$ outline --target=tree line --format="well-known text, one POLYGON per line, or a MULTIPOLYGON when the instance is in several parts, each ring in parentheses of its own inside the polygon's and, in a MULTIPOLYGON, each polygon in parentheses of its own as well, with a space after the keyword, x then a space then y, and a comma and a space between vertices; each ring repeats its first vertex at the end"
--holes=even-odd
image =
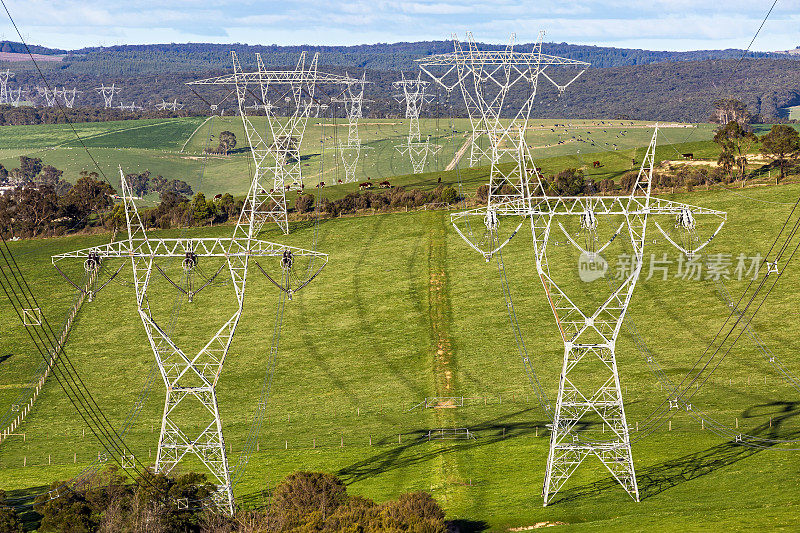
POLYGON ((149 110, 135 111, 125 111, 113 108, 89 107, 62 108, 54 107, 42 107, 1 105, 0 110, 0 126, 9 125, 31 125, 77 123, 113 121, 139 119, 158 119, 194 116, 198 114, 189 109, 174 112, 168 111, 149 110))
MULTIPOLYGON (((256 510, 239 510, 232 517, 215 509, 211 503, 211 496, 216 487, 201 473, 187 473, 174 476, 146 472, 132 482, 113 465, 82 486, 64 490, 65 481, 55 481, 49 489, 59 491, 59 496, 51 499, 48 493, 43 494, 36 499, 34 509, 40 532, 90 533, 95 532, 122 533, 146 532, 223 533, 246 532, 273 533, 291 531, 335 532, 340 531, 445 533, 447 529, 443 510, 427 492, 402 493, 397 499, 379 503, 367 498, 348 494, 345 484, 336 476, 315 472, 299 472, 289 475, 267 494, 267 503, 256 510)), ((23 529, 19 515, 13 508, 3 506, 0 510, 0 533, 21 533, 23 529)), ((0 504, 5 503, 5 494, 0 494, 0 504)))
MULTIPOLYGON (((771 122, 786 120, 785 108, 800 104, 800 56, 753 57, 739 61, 723 54, 706 59, 701 54, 688 61, 638 61, 609 65, 592 60, 593 55, 575 57, 593 62, 592 68, 572 84, 563 95, 547 83, 541 83, 531 117, 576 119, 597 117, 696 122, 706 122, 717 98, 727 94, 745 103, 758 121, 771 122)), ((122 89, 114 104, 135 102, 153 111, 153 103, 176 98, 185 105, 184 114, 209 113, 209 104, 220 104, 226 115, 236 114, 236 98, 226 98, 231 88, 208 86, 197 88, 185 83, 231 72, 229 49, 212 54, 198 53, 185 58, 178 57, 168 44, 161 48, 135 47, 89 52, 47 72, 51 85, 81 87, 85 92, 79 97, 78 106, 101 107, 103 98, 92 89, 102 83, 114 83, 122 89)), ((395 100, 392 84, 402 74, 415 77, 419 71, 413 60, 431 53, 450 50, 445 46, 411 42, 417 46, 408 48, 404 60, 385 52, 386 63, 353 60, 326 63, 321 69, 327 72, 359 76, 365 71, 370 82, 364 95, 373 101, 365 105, 365 116, 376 118, 395 117, 405 112, 395 100)), ((423 107, 423 116, 466 117, 463 100, 456 91, 448 98, 444 91, 433 85, 428 89, 434 100, 423 107)), ((31 87, 41 84, 40 75, 29 65, 15 65, 16 85, 31 87)), ((292 68, 296 62, 298 52, 269 55, 268 68, 292 68)), ((525 95, 520 86, 511 90, 506 100, 505 109, 518 109, 525 95)), ((244 68, 254 68, 254 47, 241 46, 240 51, 244 68)), ((342 88, 320 86, 316 96, 338 94, 342 88)), ((336 105, 326 113, 344 118, 342 106, 336 105)), ((563 53, 556 47, 551 52, 563 53)), ((329 52, 322 51, 323 60, 329 52)), ((384 45, 388 50, 396 45, 384 45)), ((248 97, 248 105, 255 99, 248 97)))

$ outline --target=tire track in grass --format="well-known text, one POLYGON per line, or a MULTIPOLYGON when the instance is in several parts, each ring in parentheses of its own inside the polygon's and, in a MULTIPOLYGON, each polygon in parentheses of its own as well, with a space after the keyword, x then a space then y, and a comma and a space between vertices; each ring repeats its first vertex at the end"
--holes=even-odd
MULTIPOLYGON (((430 338, 430 358, 432 371, 434 396, 441 398, 457 396, 456 366, 455 352, 450 332, 452 317, 452 305, 447 273, 447 215, 440 213, 430 213, 428 239, 428 311, 430 338)), ((437 458, 432 476, 432 487, 434 494, 446 508, 452 500, 460 500, 470 497, 464 491, 457 453, 440 453, 437 458)), ((432 429, 458 427, 455 402, 448 400, 439 400, 433 409, 432 429)), ((458 441, 444 441, 430 444, 439 447, 442 452, 449 452, 451 447, 459 446, 458 441)))

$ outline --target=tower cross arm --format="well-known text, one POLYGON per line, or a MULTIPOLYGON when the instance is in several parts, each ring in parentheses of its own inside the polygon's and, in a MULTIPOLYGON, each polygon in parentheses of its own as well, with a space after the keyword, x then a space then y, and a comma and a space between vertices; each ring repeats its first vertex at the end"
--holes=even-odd
MULTIPOLYGON (((577 196, 573 197, 559 196, 548 196, 519 198, 493 205, 492 210, 499 216, 561 216, 580 215, 591 210, 595 215, 678 215, 688 210, 694 215, 712 215, 724 220, 727 216, 726 212, 658 198, 635 197, 637 196, 577 196)), ((486 207, 484 207, 453 214, 451 218, 455 220, 471 215, 486 214, 486 207)))
POLYGON ((347 85, 361 84, 362 80, 347 76, 304 70, 268 70, 251 72, 230 74, 188 82, 187 85, 227 85, 246 84, 260 85, 265 83, 274 84, 292 84, 307 83, 347 85))
POLYGON ((465 50, 432 55, 414 60, 423 66, 447 66, 465 63, 487 65, 530 64, 539 64, 541 69, 547 66, 563 66, 590 67, 590 63, 563 57, 533 52, 511 52, 503 50, 485 51, 465 50))
POLYGON ((157 239, 149 238, 150 249, 136 246, 136 240, 132 250, 129 241, 123 240, 113 243, 85 248, 52 256, 53 263, 67 258, 84 259, 91 257, 110 258, 148 257, 159 258, 185 257, 187 253, 193 253, 199 257, 281 257, 286 250, 296 257, 313 257, 327 260, 327 254, 319 252, 256 239, 206 238, 185 238, 157 239))

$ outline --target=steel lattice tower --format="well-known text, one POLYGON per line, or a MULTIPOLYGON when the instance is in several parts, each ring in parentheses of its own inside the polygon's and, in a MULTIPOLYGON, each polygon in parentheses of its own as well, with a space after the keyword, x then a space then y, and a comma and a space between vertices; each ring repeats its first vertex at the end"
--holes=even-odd
MULTIPOLYGON (((339 102, 343 104, 347 115, 348 123, 348 137, 346 143, 339 142, 337 148, 340 152, 342 163, 345 170, 345 176, 344 183, 356 182, 355 172, 363 147, 361 143, 358 127, 358 122, 363 116, 364 90, 366 82, 364 73, 360 81, 356 79, 356 83, 347 83, 343 92, 340 96, 332 98, 332 102, 339 102)), ((315 105, 317 115, 321 106, 315 105)))
POLYGON ((425 166, 428 156, 436 154, 441 148, 441 146, 430 143, 430 136, 426 137, 425 141, 422 141, 419 123, 419 117, 423 104, 427 103, 425 91, 430 82, 422 81, 421 74, 415 79, 403 79, 392 83, 395 88, 402 90, 402 94, 395 95, 395 99, 401 104, 405 103, 405 116, 409 121, 409 133, 407 139, 395 148, 403 155, 408 154, 411 162, 414 173, 421 173, 425 166))
MULTIPOLYGON (((283 282, 282 288, 290 294, 301 288, 317 275, 327 262, 327 254, 255 239, 256 229, 252 222, 263 219, 263 205, 251 202, 249 194, 231 238, 185 238, 157 239, 148 236, 136 209, 133 194, 121 169, 120 174, 128 237, 121 241, 54 256, 53 263, 69 258, 83 259, 87 270, 98 269, 101 263, 109 259, 131 260, 137 307, 166 388, 165 401, 155 468, 157 472, 168 473, 189 454, 199 458, 212 475, 218 488, 212 497, 216 506, 230 514, 234 512, 232 474, 229 467, 216 395, 216 386, 242 313, 249 261, 261 258, 272 258, 274 268, 282 274, 274 276, 283 282), (220 258, 226 263, 236 304, 229 319, 220 326, 214 326, 216 332, 196 354, 187 353, 152 311, 148 291, 156 271, 165 274, 157 262, 172 258, 181 258, 184 270, 192 270, 202 258, 220 258), (195 431, 197 417, 204 417, 200 432, 195 431), (316 261, 313 269, 312 264, 296 266, 302 260, 316 261)), ((190 301, 203 287, 194 291, 190 286, 186 295, 190 301)), ((254 177, 250 189, 260 187, 254 177)))
MULTIPOLYGON (((709 243, 720 230, 726 219, 726 213, 650 197, 657 135, 656 129, 631 194, 623 196, 548 196, 541 176, 535 168, 521 133, 514 144, 526 166, 524 176, 517 185, 524 193, 522 197, 489 206, 487 218, 513 216, 531 220, 536 272, 544 288, 563 342, 564 350, 543 489, 544 506, 548 504, 586 457, 595 455, 635 501, 639 499, 628 425, 626 420, 616 356, 616 342, 642 267, 648 217, 659 216, 668 218, 681 230, 695 229, 695 216, 708 216, 720 223, 708 240, 690 250, 677 247, 690 257, 709 243), (588 308, 560 287, 552 273, 547 251, 555 221, 568 241, 590 260, 595 260, 603 250, 615 240, 628 242, 633 249, 630 272, 597 308, 588 308), (607 243, 598 249, 595 244, 598 225, 611 219, 613 228, 622 221, 607 243), (586 235, 586 244, 579 244, 562 223, 570 221, 577 222, 581 233, 586 235)), ((487 208, 454 214, 452 220, 456 227, 472 215, 484 216, 487 208)))
POLYGON ((57 96, 56 89, 51 91, 48 87, 41 87, 37 86, 37 92, 39 97, 44 97, 45 101, 47 107, 54 107, 56 103, 57 96))
POLYGON ((54 88, 53 91, 53 96, 54 100, 57 98, 62 98, 67 108, 73 108, 75 100, 77 96, 81 92, 74 88, 70 90, 63 86, 62 89, 54 88))
POLYGON ((127 105, 123 104, 118 105, 117 108, 118 109, 122 111, 126 111, 133 112, 141 110, 143 110, 143 106, 138 106, 134 103, 136 102, 131 102, 131 103, 127 105))
POLYGON ((13 73, 8 69, 0 72, 0 105, 8 105, 11 101, 10 94, 11 94, 8 88, 8 83, 10 79, 14 77, 14 73, 13 73))
POLYGON ((23 91, 23 87, 19 87, 15 90, 9 90, 10 99, 11 105, 18 108, 22 95, 23 91))
POLYGON ((467 43, 463 44, 453 35, 454 52, 429 56, 418 60, 420 68, 448 92, 460 87, 472 126, 470 166, 474 166, 484 155, 489 158, 491 165, 489 204, 506 201, 522 195, 522 190, 516 190, 511 194, 501 194, 496 190, 505 183, 520 183, 521 160, 517 148, 517 136, 520 131, 525 132, 537 92, 540 76, 544 77, 562 92, 582 74, 589 64, 584 62, 542 53, 542 33, 530 53, 514 51, 515 38, 513 34, 505 50, 486 51, 478 49, 471 33, 467 33, 467 43), (579 72, 565 84, 558 84, 546 71, 556 67, 580 68, 579 72), (520 91, 524 102, 518 110, 510 112, 506 104, 512 89, 520 91), (478 142, 482 136, 488 137, 489 149, 483 152, 478 142), (516 163, 510 171, 503 171, 499 165, 508 162, 516 163))
POLYGON ((177 102, 177 99, 175 99, 171 102, 167 102, 162 98, 162 103, 156 103, 155 106, 156 109, 162 111, 166 110, 167 111, 172 111, 174 112, 183 109, 184 104, 177 102))
POLYGON ((248 140, 255 167, 254 179, 258 186, 251 189, 248 201, 264 207, 258 211, 258 218, 251 222, 258 232, 266 221, 271 220, 277 224, 286 235, 289 229, 285 195, 287 188, 302 189, 300 150, 308 118, 315 105, 314 95, 317 84, 336 85, 351 85, 362 81, 350 77, 317 72, 318 54, 306 65, 306 52, 302 52, 295 70, 266 70, 260 54, 256 54, 257 70, 253 72, 243 72, 236 52, 232 50, 233 74, 191 82, 190 85, 233 85, 236 91, 240 113, 248 140), (246 114, 246 99, 251 86, 258 86, 257 105, 266 110, 269 137, 263 136, 246 114), (271 103, 270 91, 277 88, 289 88, 285 100, 291 109, 284 118, 277 115, 277 106, 271 103))
POLYGON ((116 94, 119 94, 120 90, 112 82, 112 86, 106 86, 103 84, 99 87, 95 88, 98 94, 102 96, 104 100, 104 108, 111 108, 113 105, 113 99, 116 94))

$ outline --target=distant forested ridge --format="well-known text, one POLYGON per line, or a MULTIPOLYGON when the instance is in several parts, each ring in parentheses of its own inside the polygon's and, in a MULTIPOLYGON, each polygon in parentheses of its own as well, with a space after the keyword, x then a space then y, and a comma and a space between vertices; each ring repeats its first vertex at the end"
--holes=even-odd
MULTIPOLYGON (((452 41, 424 41, 347 46, 291 46, 234 44, 226 45, 197 43, 145 45, 127 45, 85 48, 68 52, 65 59, 76 72, 90 68, 94 71, 112 75, 130 75, 158 71, 183 72, 188 71, 226 69, 230 67, 230 50, 236 50, 243 62, 254 63, 254 55, 257 51, 268 65, 290 65, 295 63, 301 51, 320 52, 320 65, 391 71, 416 69, 414 60, 429 55, 453 51, 452 41)), ((661 62, 740 58, 744 51, 735 49, 680 52, 655 51, 554 43, 543 43, 543 52, 589 62, 595 67, 633 66, 661 62)), ((785 57, 782 53, 754 52, 747 55, 754 58, 785 57)), ((477 48, 488 50, 505 49, 505 45, 479 43, 477 48)), ((515 45, 515 50, 530 51, 533 46, 532 42, 515 45)))
MULTIPOLYGON (((740 63, 741 50, 665 52, 552 43, 544 43, 543 52, 591 62, 593 66, 561 96, 545 82, 541 85, 532 116, 536 118, 567 118, 624 117, 630 119, 703 122, 708 120, 714 100, 722 97, 738 99, 746 103, 751 114, 765 121, 775 121, 785 116, 784 108, 800 104, 800 56, 776 53, 752 53, 740 63)), ((40 65, 52 86, 79 87, 84 92, 78 100, 80 106, 99 106, 103 101, 93 89, 102 83, 114 83, 122 89, 114 104, 136 104, 152 110, 155 103, 177 99, 188 106, 184 110, 190 114, 207 112, 210 104, 218 104, 228 94, 227 90, 195 86, 195 92, 184 84, 190 81, 230 72, 230 50, 237 50, 244 68, 255 68, 255 52, 261 52, 265 64, 276 69, 295 65, 301 51, 320 52, 320 70, 360 76, 365 70, 370 83, 365 96, 374 101, 365 106, 365 115, 373 117, 397 116, 404 111, 394 99, 391 83, 399 78, 402 70, 406 75, 418 72, 415 59, 452 50, 450 41, 345 46, 272 46, 197 44, 129 45, 68 51, 31 47, 32 53, 64 54, 63 62, 40 65)), ((460 94, 454 92, 448 100, 443 92, 431 86, 434 99, 422 112, 428 116, 463 116, 465 111, 460 94)), ((43 82, 31 64, 16 63, 8 66, 17 74, 14 83, 31 88, 43 82)), ((235 112, 235 99, 229 96, 220 107, 227 115, 235 112)), ((20 51, 18 43, 1 42, 0 50, 20 51)), ((319 94, 331 94, 337 90, 333 87, 322 87, 319 94)), ((530 51, 532 44, 520 44, 515 49, 530 51)), ((481 44, 480 48, 497 49, 503 46, 481 44)), ((522 96, 512 93, 510 106, 522 96)), ((332 112, 342 117, 343 111, 340 106, 332 112)))

